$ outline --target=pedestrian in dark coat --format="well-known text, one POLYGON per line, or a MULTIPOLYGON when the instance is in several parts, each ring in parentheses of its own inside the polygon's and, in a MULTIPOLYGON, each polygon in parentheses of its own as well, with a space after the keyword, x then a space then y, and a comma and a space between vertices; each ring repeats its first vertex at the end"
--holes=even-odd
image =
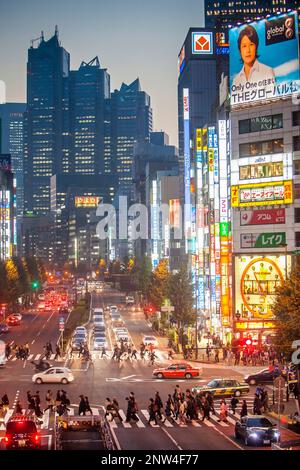
POLYGON ((156 410, 157 416, 158 416, 161 421, 162 419, 161 410, 163 407, 163 403, 159 394, 159 392, 156 392, 154 402, 155 406, 157 411, 156 410))
POLYGON ((255 396, 253 404, 253 414, 256 415, 261 415, 262 403, 260 398, 259 395, 255 394, 255 396))
POLYGON ((86 415, 86 405, 85 400, 83 395, 80 395, 79 411, 78 412, 79 416, 81 416, 81 414, 86 415))
POLYGON ((84 399, 85 401, 86 412, 87 411, 89 411, 91 415, 93 414, 90 406, 88 397, 86 395, 84 399))
POLYGON ((247 416, 248 414, 247 404, 246 400, 243 400, 242 406, 240 414, 241 419, 243 416, 247 416))
POLYGON ((235 415, 237 406, 239 402, 239 401, 236 397, 232 397, 231 402, 231 408, 234 415, 235 415))
POLYGON ((156 426, 157 424, 156 413, 157 413, 154 400, 152 399, 154 398, 150 398, 149 401, 148 409, 149 413, 149 417, 148 424, 151 424, 154 420, 156 426))

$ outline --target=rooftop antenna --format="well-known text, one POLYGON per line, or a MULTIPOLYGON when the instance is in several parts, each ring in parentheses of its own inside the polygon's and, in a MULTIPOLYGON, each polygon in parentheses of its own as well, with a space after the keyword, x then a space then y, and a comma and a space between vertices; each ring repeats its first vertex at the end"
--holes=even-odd
POLYGON ((55 28, 55 36, 59 37, 57 36, 59 36, 58 25, 56 25, 55 28))

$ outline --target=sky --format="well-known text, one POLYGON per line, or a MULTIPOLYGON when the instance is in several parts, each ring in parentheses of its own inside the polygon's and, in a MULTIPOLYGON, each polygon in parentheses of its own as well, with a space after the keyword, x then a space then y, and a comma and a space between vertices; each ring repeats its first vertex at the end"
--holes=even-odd
POLYGON ((46 41, 53 33, 58 24, 60 43, 71 54, 71 69, 77 69, 82 60, 87 61, 98 55, 102 67, 107 68, 111 78, 111 90, 119 88, 122 82, 129 84, 139 76, 142 87, 151 97, 154 119, 154 130, 163 130, 170 135, 170 144, 178 146, 177 125, 177 82, 178 78, 177 57, 189 28, 204 26, 204 0, 83 0, 0 0, 0 79, 6 83, 6 102, 26 102, 26 71, 27 51, 30 46, 30 40, 39 37, 43 29, 46 41))

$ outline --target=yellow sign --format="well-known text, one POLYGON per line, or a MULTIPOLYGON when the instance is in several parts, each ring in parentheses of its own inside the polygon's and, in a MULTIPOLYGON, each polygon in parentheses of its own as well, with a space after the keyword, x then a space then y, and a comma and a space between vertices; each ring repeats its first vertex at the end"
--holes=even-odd
POLYGON ((94 208, 98 207, 100 201, 100 197, 90 196, 76 196, 75 199, 75 207, 80 208, 94 208))
POLYGON ((198 151, 202 150, 202 129, 197 129, 196 132, 196 150, 198 151))
POLYGON ((208 152, 209 171, 210 172, 214 172, 214 149, 209 149, 208 152))
POLYGON ((236 325, 236 329, 244 330, 253 329, 274 329, 277 327, 276 323, 272 322, 237 322, 236 325))
POLYGON ((293 204, 293 185, 292 181, 286 181, 282 182, 263 183, 234 186, 231 187, 231 203, 232 207, 244 207, 268 205, 289 204, 293 204))

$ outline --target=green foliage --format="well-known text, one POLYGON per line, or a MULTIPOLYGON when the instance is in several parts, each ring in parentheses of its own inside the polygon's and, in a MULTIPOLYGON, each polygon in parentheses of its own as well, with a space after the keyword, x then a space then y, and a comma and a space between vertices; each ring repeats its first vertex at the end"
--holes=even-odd
POLYGON ((184 328, 195 324, 196 318, 196 314, 193 308, 193 292, 191 280, 185 265, 182 265, 178 273, 172 274, 169 280, 168 290, 168 294, 172 305, 175 309, 172 316, 177 323, 177 330, 181 344, 184 344, 184 328))
POLYGON ((158 311, 161 308, 165 300, 168 296, 168 284, 170 276, 168 265, 168 260, 160 260, 156 269, 152 274, 148 292, 148 298, 149 302, 155 306, 158 311))
POLYGON ((136 259, 133 267, 131 271, 132 277, 137 290, 141 292, 145 298, 147 297, 151 280, 152 272, 152 266, 151 261, 148 256, 144 256, 144 257, 140 259, 136 259))
POLYGON ((292 351, 292 342, 300 339, 300 266, 298 263, 292 271, 290 275, 284 283, 277 290, 277 294, 273 306, 273 312, 277 320, 278 330, 277 328, 277 333, 274 339, 274 345, 277 351, 284 354, 288 358, 292 351))

